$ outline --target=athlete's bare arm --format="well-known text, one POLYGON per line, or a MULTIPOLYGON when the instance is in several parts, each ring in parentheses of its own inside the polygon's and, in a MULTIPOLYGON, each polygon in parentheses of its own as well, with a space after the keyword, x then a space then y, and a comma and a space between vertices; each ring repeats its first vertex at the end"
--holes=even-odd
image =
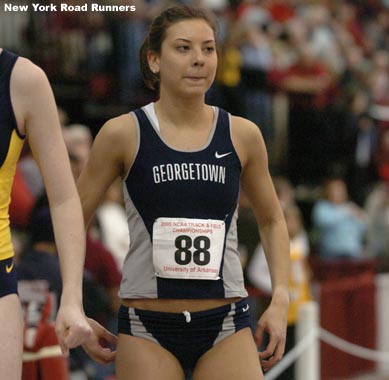
POLYGON ((265 144, 258 127, 245 119, 237 117, 232 117, 233 140, 243 167, 241 183, 244 191, 250 201, 254 213, 259 226, 260 236, 265 252, 271 276, 273 293, 271 304, 259 320, 255 336, 258 345, 261 344, 262 337, 265 330, 270 336, 270 340, 266 350, 260 353, 261 363, 264 369, 268 369, 281 359, 284 352, 287 322, 287 315, 289 303, 288 290, 289 269, 290 265, 289 240, 284 217, 275 192, 268 168, 268 162, 265 144))
POLYGON ((77 180, 77 187, 81 200, 85 223, 88 224, 104 195, 109 187, 118 176, 125 176, 131 164, 135 154, 136 144, 136 133, 134 119, 128 114, 110 120, 101 128, 94 141, 89 158, 85 167, 77 180))
MULTIPOLYGON (((133 118, 127 114, 110 120, 103 126, 95 138, 87 164, 80 175, 77 180, 77 187, 80 195, 85 221, 88 224, 108 188, 117 177, 126 175, 135 155, 136 145, 136 133, 135 124, 133 118)), ((115 359, 116 351, 105 348, 101 345, 101 340, 108 342, 114 346, 117 342, 117 337, 112 334, 106 329, 95 321, 89 318, 89 323, 93 330, 93 333, 89 339, 83 346, 85 350, 94 361, 104 364, 111 362, 115 359)))
POLYGON ((85 249, 85 236, 81 208, 69 163, 67 151, 63 140, 54 97, 48 79, 42 70, 27 59, 20 57, 16 63, 11 78, 11 99, 20 132, 26 134, 34 157, 41 171, 49 201, 60 262, 63 285, 61 304, 58 314, 56 328, 60 344, 63 351, 66 355, 69 349, 80 345, 89 337, 91 330, 83 314, 82 299, 82 280, 85 249))

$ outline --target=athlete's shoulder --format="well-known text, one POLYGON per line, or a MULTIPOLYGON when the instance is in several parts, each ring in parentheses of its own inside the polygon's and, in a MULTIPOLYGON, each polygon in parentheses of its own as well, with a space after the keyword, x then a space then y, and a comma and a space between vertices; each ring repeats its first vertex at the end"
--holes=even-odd
POLYGON ((240 139, 242 139, 246 142, 250 142, 257 141, 262 139, 260 128, 256 124, 245 118, 231 115, 230 117, 231 121, 231 129, 233 134, 240 139))
POLYGON ((122 115, 109 119, 100 129, 96 137, 94 145, 99 149, 112 156, 125 157, 133 151, 135 151, 137 138, 136 133, 135 123, 130 114, 122 114, 122 115))
POLYGON ((123 127, 134 126, 135 124, 133 118, 130 113, 125 113, 118 116, 112 118, 108 120, 107 121, 107 122, 103 125, 108 127, 109 128, 114 128, 119 129, 123 127))
POLYGON ((120 142, 124 136, 131 136, 135 131, 135 123, 131 115, 127 113, 128 114, 123 114, 116 117, 110 119, 106 121, 100 130, 98 135, 102 135, 106 138, 120 142))
POLYGON ((10 81, 10 89, 13 109, 18 123, 19 129, 22 134, 26 134, 26 128, 34 128, 34 130, 40 129, 39 126, 42 126, 43 114, 49 121, 50 127, 58 122, 54 121, 55 102, 52 90, 48 79, 45 73, 42 69, 27 58, 19 56, 12 70, 10 81))
POLYGON ((37 91, 42 85, 46 85, 48 83, 48 79, 43 69, 25 57, 19 56, 15 64, 12 79, 12 83, 15 85, 17 89, 20 88, 24 90, 37 91))
POLYGON ((264 162, 267 160, 266 155, 267 155, 264 141, 259 127, 254 123, 244 118, 236 116, 231 116, 231 129, 232 139, 241 161, 243 167, 245 167, 247 163, 253 160, 260 160, 264 162))

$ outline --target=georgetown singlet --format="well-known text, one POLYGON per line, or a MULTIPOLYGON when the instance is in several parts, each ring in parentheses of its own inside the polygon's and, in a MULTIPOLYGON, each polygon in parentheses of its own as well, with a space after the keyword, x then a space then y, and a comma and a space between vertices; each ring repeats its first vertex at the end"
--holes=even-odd
POLYGON ((24 138, 18 130, 16 119, 12 107, 10 92, 10 80, 12 71, 18 56, 4 49, 0 55, 0 260, 4 260, 13 256, 13 251, 9 223, 9 207, 11 190, 16 168, 16 164, 18 160, 22 147, 24 138))
POLYGON ((222 109, 214 108, 215 120, 209 140, 203 149, 191 152, 178 151, 167 145, 160 136, 153 103, 132 112, 137 127, 138 145, 136 156, 127 176, 123 183, 124 196, 130 234, 130 248, 123 265, 123 277, 119 294, 121 298, 156 298, 189 299, 241 297, 248 296, 244 286, 243 275, 237 248, 237 230, 236 225, 241 169, 241 163, 232 143, 229 114, 222 109))

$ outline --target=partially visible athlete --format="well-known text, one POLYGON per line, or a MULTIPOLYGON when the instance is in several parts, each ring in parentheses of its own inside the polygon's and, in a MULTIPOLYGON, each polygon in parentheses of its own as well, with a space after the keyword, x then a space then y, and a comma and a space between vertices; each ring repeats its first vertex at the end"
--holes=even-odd
POLYGON ((19 380, 21 376, 23 341, 23 326, 21 305, 17 293, 17 278, 13 258, 14 253, 12 245, 8 211, 10 202, 10 195, 17 162, 26 136, 43 176, 47 193, 49 198, 61 267, 63 290, 56 323, 56 329, 60 345, 64 354, 68 354, 69 349, 82 344, 90 335, 91 329, 85 318, 82 305, 82 280, 85 242, 83 221, 79 198, 74 184, 67 153, 62 136, 54 98, 47 78, 43 71, 30 61, 0 47, 0 335, 1 339, 0 350, 0 380, 19 380))
MULTIPOLYGON (((233 116, 221 109, 205 104, 205 94, 215 78, 217 63, 215 24, 206 11, 186 6, 178 6, 166 10, 154 20, 141 50, 142 70, 146 83, 160 92, 158 101, 107 122, 97 135, 88 162, 77 183, 86 221, 90 220, 106 190, 118 176, 122 177, 130 237, 129 251, 124 263, 120 294, 122 305, 119 311, 119 333, 116 357, 116 372, 118 380, 182 380, 185 373, 192 372, 194 380, 257 380, 263 378, 261 367, 268 369, 281 359, 284 351, 288 309, 289 241, 284 218, 269 174, 266 150, 259 128, 245 119, 233 116), (259 227, 272 278, 273 294, 272 302, 258 322, 254 341, 250 326, 249 310, 237 245, 236 221, 240 185, 250 199, 259 227), (266 331, 269 335, 269 342, 262 353, 257 350, 266 331)), ((94 334, 84 348, 95 360, 103 362, 113 360, 115 354, 98 345, 98 339, 108 333, 94 323, 94 334)))

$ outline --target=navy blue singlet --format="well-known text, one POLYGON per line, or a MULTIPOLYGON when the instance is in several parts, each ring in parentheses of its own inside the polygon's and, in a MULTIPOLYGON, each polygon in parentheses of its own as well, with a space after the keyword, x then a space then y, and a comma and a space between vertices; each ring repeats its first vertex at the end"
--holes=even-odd
MULTIPOLYGON (((131 113, 136 120, 138 131, 138 150, 133 164, 123 184, 124 194, 130 234, 130 248, 123 267, 123 277, 120 293, 121 298, 173 298, 188 299, 242 297, 247 295, 244 287, 242 270, 237 249, 237 236, 236 225, 241 169, 241 164, 232 142, 229 113, 215 107, 215 120, 208 143, 203 149, 191 152, 179 151, 167 145, 160 136, 158 129, 158 122, 153 112, 153 103, 131 113), (223 221, 225 225, 225 235, 222 244, 222 256, 217 278, 213 279, 169 278, 160 277, 153 266, 153 226, 158 218, 169 218, 174 221, 180 218, 223 221)), ((186 236, 182 248, 188 252, 188 262, 184 262, 183 268, 193 268, 191 260, 196 259, 196 247, 201 252, 209 247, 201 241, 196 243, 186 236)), ((164 249, 166 255, 175 255, 175 249, 164 249)), ((198 260, 205 260, 203 256, 197 256, 198 260)), ((181 268, 172 268, 177 271, 181 268)))

